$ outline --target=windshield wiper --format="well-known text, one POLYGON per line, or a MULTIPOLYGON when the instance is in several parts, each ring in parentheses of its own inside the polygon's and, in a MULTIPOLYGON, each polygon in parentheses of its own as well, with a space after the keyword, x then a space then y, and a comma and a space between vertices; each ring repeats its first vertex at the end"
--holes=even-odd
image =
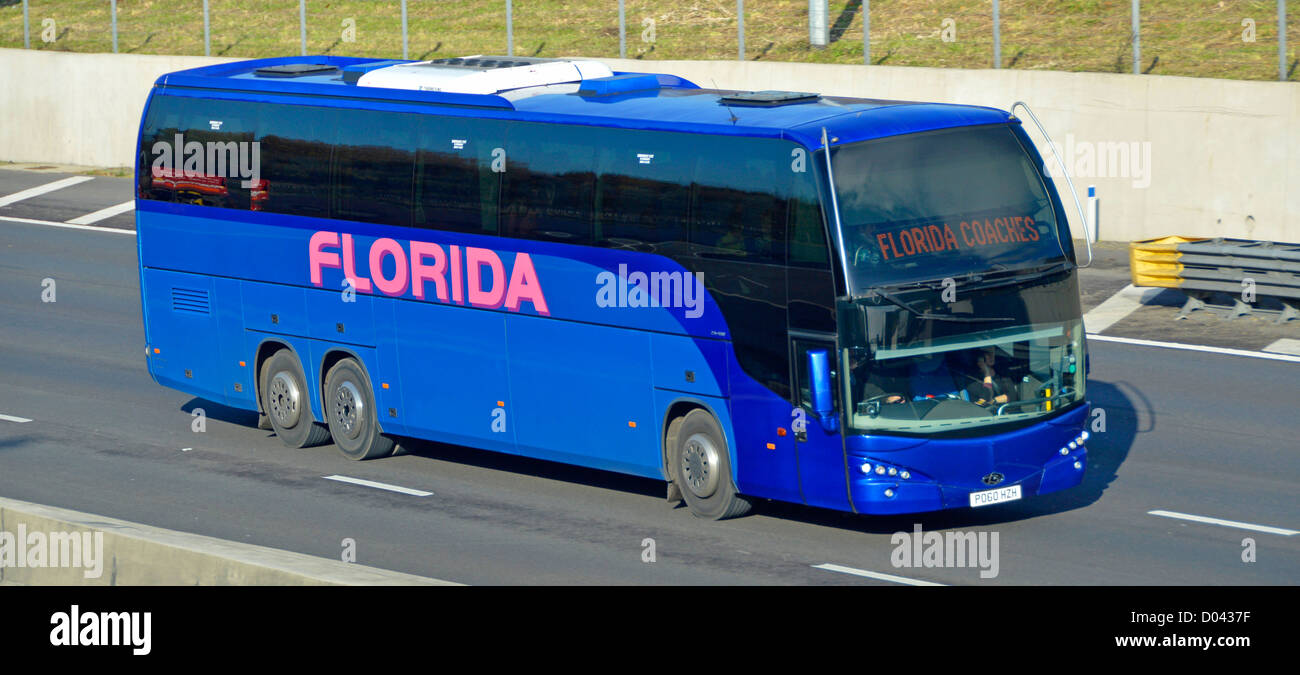
POLYGON ((965 287, 965 290, 982 290, 990 288, 1039 279, 1067 268, 1071 264, 1067 259, 1052 263, 1027 265, 1017 268, 1006 268, 1008 273, 1004 276, 999 276, 987 279, 971 279, 965 287))
POLYGON ((1034 263, 1013 268, 1003 263, 992 263, 988 269, 959 275, 952 275, 942 278, 926 279, 902 283, 892 286, 897 289, 922 288, 933 290, 944 290, 949 279, 964 287, 979 287, 982 282, 988 281, 990 285, 998 285, 1013 281, 1020 281, 1028 278, 1041 276, 1069 265, 1068 259, 1052 263, 1034 263))
POLYGON ((877 296, 896 306, 905 310, 919 318, 940 321, 971 323, 977 323, 999 321, 1016 321, 1011 317, 971 317, 933 314, 920 311, 886 292, 877 288, 871 288, 868 293, 867 297, 877 296))

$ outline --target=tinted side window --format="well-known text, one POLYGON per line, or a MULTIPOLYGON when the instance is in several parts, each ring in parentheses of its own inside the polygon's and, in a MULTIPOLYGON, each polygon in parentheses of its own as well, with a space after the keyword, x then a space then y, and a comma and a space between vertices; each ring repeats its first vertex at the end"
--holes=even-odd
POLYGON ((792 173, 788 159, 788 144, 760 139, 702 136, 697 151, 690 242, 703 252, 737 257, 750 262, 779 264, 785 261, 785 226, 792 173))
POLYGON ((416 190, 414 224, 418 227, 464 232, 496 233, 501 174, 492 171, 493 153, 504 147, 504 123, 493 120, 423 116, 418 121, 415 185, 416 190))
POLYGON ((815 269, 829 269, 829 255, 827 238, 822 210, 819 203, 815 183, 812 183, 812 173, 808 172, 808 179, 799 181, 795 193, 790 202, 788 231, 789 235, 788 264, 793 267, 803 267, 815 269))
POLYGON ((592 137, 598 144, 598 180, 595 211, 596 244, 608 246, 653 249, 665 248, 660 245, 686 241, 695 155, 687 136, 666 133, 619 130, 602 130, 592 137))
POLYGON ((410 226, 416 119, 417 115, 359 110, 340 110, 335 113, 338 133, 334 150, 333 217, 343 219, 390 225, 410 226))
MULTIPOLYGON (((790 204, 788 270, 789 305, 788 312, 790 328, 834 332, 836 324, 834 314, 835 287, 830 264, 831 256, 816 180, 816 173, 810 165, 807 171, 796 176, 790 204)), ((808 152, 807 161, 812 162, 812 154, 808 152)))
POLYGON ((257 157, 252 152, 256 112, 246 104, 222 100, 167 96, 159 96, 152 101, 141 139, 138 182, 141 198, 232 208, 248 209, 255 201, 256 191, 244 186, 244 179, 251 178, 257 157))
POLYGON ((503 176, 501 222, 503 235, 578 244, 590 244, 593 238, 592 219, 595 188, 595 147, 591 142, 591 128, 578 126, 520 123, 510 127, 506 149, 507 168, 503 176))
POLYGON ((258 128, 262 166, 262 178, 266 180, 266 197, 264 211, 315 217, 329 217, 330 171, 333 143, 339 110, 318 107, 264 104, 258 128))

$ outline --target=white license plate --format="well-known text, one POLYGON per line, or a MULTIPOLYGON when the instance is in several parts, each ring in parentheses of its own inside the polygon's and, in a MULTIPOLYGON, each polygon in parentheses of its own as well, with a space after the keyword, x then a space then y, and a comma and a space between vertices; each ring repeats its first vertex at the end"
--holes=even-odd
POLYGON ((1006 487, 992 490, 978 492, 974 492, 969 495, 971 507, 977 507, 1019 500, 1022 496, 1020 484, 1006 487))

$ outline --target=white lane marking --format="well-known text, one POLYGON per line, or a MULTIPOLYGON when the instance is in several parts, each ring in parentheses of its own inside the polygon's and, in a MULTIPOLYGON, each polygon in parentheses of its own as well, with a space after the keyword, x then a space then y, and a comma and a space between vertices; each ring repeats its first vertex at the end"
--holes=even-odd
POLYGON ((1152 510, 1147 514, 1158 516, 1237 528, 1286 536, 1299 535, 1300 531, 1268 526, 1195 515, 1161 510, 1152 510))
POLYGON ((1267 352, 1300 356, 1300 340, 1289 338, 1282 338, 1265 347, 1263 351, 1267 352))
POLYGON ((421 497, 433 495, 435 493, 419 490, 383 483, 339 475, 331 475, 323 477, 326 479, 396 492, 421 497))
POLYGON ((1086 330, 1091 333, 1101 333, 1147 303, 1166 289, 1160 288, 1137 287, 1130 284, 1085 314, 1083 318, 1086 330))
POLYGON ((25 423, 33 421, 30 419, 19 417, 2 414, 0 414, 0 420, 18 423, 25 423))
POLYGON ((834 564, 826 563, 812 566, 817 569, 842 573, 896 583, 918 586, 946 586, 946 584, 919 580, 888 574, 858 569, 834 564))
POLYGON ((134 199, 126 202, 112 206, 66 221, 68 224, 83 225, 89 225, 102 220, 130 211, 134 210, 134 199))
POLYGON ((92 177, 84 176, 73 176, 11 194, 0 198, 0 206, 5 206, 20 201, 38 196, 84 182, 92 180, 92 177))
POLYGON ((1227 348, 1164 342, 1122 337, 1099 335, 1089 333, 1087 337, 1091 340, 1164 348, 1205 352, 1300 363, 1300 356, 1296 356, 1227 348))
POLYGON ((0 221, 7 221, 28 224, 40 225, 64 228, 134 235, 137 233, 133 230, 89 225, 84 225, 15 217, 4 216, 0 216, 0 221))

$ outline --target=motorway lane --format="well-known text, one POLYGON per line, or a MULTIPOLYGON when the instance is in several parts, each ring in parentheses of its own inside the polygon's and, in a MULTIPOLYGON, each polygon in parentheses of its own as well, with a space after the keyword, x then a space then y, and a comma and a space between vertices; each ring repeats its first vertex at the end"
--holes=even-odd
MULTIPOLYGON (((133 200, 132 180, 126 178, 92 177, 86 181, 31 198, 0 206, 0 216, 62 222, 69 221, 107 207, 118 205, 133 200)), ((0 170, 0 198, 30 188, 41 186, 70 176, 64 174, 6 170, 0 170)), ((96 221, 94 226, 130 230, 134 229, 134 217, 133 210, 96 221)))
POLYGON ((828 563, 953 584, 1294 584, 1299 577, 1300 539, 1147 516, 1157 508, 1300 529, 1295 483, 1300 473, 1293 402, 1300 364, 1094 342, 1090 398, 1107 413, 1107 430, 1091 441, 1092 462, 1084 486, 1066 493, 973 511, 895 518, 866 518, 789 505, 764 503, 753 517, 719 523, 701 521, 662 503, 662 483, 436 444, 419 444, 411 455, 364 463, 344 461, 331 447, 292 451, 253 425, 251 416, 157 386, 145 374, 133 237, 0 222, 0 413, 33 419, 24 424, 0 421, 0 495, 326 557, 339 555, 342 538, 355 538, 360 563, 468 583, 632 583, 877 584, 881 582, 811 568, 828 563), (998 532, 1001 554, 998 578, 981 580, 976 569, 898 569, 890 563, 890 535, 920 522, 927 528, 998 532), (335 473, 433 491, 431 497, 414 497, 322 480, 335 473), (1241 539, 1252 536, 1260 547, 1255 564, 1240 561, 1241 539), (209 416, 206 433, 191 432, 191 409, 202 406, 209 416), (57 303, 40 302, 41 279, 57 279, 57 303), (642 540, 654 538, 657 562, 642 562, 642 540))

